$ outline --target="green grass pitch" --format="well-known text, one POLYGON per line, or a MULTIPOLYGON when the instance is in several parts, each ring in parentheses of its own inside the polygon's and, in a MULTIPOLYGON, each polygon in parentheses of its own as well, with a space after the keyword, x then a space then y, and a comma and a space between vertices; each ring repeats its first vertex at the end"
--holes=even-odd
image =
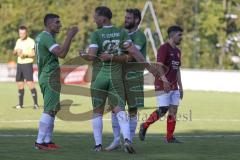
MULTIPOLYGON (((81 159, 110 160, 118 159, 133 160, 211 160, 239 160, 240 154, 240 93, 234 93, 205 92, 195 91, 185 91, 184 98, 179 108, 178 120, 175 132, 176 137, 185 143, 181 144, 164 144, 163 140, 166 130, 166 121, 163 119, 157 122, 150 127, 146 138, 143 142, 139 140, 137 134, 134 140, 134 144, 137 154, 135 155, 130 155, 126 153, 121 149, 113 152, 105 152, 97 153, 92 150, 94 143, 92 132, 91 120, 82 120, 81 114, 91 110, 91 101, 89 97, 78 96, 74 95, 61 95, 61 100, 68 99, 73 100, 73 104, 68 112, 67 108, 63 106, 63 110, 64 116, 57 119, 55 126, 54 136, 53 141, 62 146, 61 149, 54 151, 43 151, 34 149, 33 144, 36 138, 38 123, 40 116, 42 112, 42 108, 35 110, 32 107, 33 102, 28 88, 25 88, 25 97, 24 102, 25 108, 21 110, 17 110, 12 107, 18 103, 17 91, 17 87, 15 83, 0 83, 0 160, 74 160, 81 159)), ((112 131, 111 126, 110 115, 109 113, 104 116, 104 123, 103 146, 105 147, 112 141, 112 131)), ((155 97, 145 98, 145 103, 146 107, 139 112, 139 124, 153 111, 156 104, 155 97)), ((43 104, 42 97, 37 83, 38 96, 40 107, 43 104)), ((136 133, 138 133, 139 125, 138 125, 136 133)))

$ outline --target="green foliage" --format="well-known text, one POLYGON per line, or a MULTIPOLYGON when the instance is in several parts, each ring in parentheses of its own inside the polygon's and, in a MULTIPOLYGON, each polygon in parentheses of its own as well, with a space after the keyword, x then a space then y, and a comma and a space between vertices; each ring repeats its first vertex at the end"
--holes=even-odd
MULTIPOLYGON (((46 13, 53 12, 60 15, 63 27, 61 32, 57 37, 57 42, 62 43, 66 35, 67 28, 74 25, 79 26, 80 31, 74 39, 70 52, 67 57, 62 63, 77 56, 80 49, 85 49, 89 41, 89 37, 92 31, 96 28, 93 19, 93 15, 95 7, 101 5, 107 5, 112 9, 113 15, 112 23, 118 26, 123 26, 124 22, 125 10, 127 8, 138 8, 142 10, 146 2, 145 0, 73 0, 1 0, 0 7, 0 35, 0 46, 1 62, 6 62, 15 58, 11 54, 13 48, 18 37, 17 31, 18 25, 26 25, 29 29, 29 33, 31 37, 35 38, 37 34, 44 29, 43 22, 43 18, 46 13)), ((216 43, 223 47, 228 35, 226 33, 227 25, 227 21, 225 18, 226 9, 223 4, 224 1, 220 0, 186 0, 182 1, 178 0, 152 0, 153 4, 164 40, 167 40, 166 30, 170 25, 177 24, 184 28, 184 39, 181 47, 183 54, 183 67, 198 68, 221 68, 230 69, 234 66, 230 62, 231 53, 226 54, 223 49, 216 47, 216 43)), ((229 22, 234 28, 235 32, 239 31, 240 22, 239 19, 240 15, 239 8, 240 1, 236 0, 227 0, 230 4, 227 11, 238 15, 238 18, 233 21, 229 22)), ((141 28, 150 27, 155 36, 156 30, 152 18, 149 11, 143 21, 141 28)), ((148 47, 150 57, 153 59, 153 54, 150 47, 148 47)), ((160 44, 159 40, 155 42, 158 47, 160 44)))

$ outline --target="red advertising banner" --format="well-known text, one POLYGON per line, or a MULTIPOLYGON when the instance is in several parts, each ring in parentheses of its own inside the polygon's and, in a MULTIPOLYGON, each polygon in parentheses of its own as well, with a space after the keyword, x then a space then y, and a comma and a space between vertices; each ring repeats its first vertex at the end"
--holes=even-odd
MULTIPOLYGON (((64 84, 80 84, 85 83, 85 76, 88 68, 87 64, 86 66, 61 66, 61 82, 64 84)), ((33 68, 34 72, 33 74, 34 80, 36 83, 38 80, 38 69, 36 65, 35 64, 33 68)))

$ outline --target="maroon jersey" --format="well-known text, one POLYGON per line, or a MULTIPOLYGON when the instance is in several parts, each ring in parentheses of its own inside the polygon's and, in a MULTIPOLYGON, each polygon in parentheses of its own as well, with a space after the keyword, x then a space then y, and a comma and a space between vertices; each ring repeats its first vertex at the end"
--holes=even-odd
MULTIPOLYGON (((177 48, 173 48, 168 42, 160 46, 159 50, 158 48, 157 58, 157 62, 159 62, 165 65, 164 67, 165 71, 165 75, 167 79, 171 84, 171 90, 176 90, 178 89, 177 78, 177 73, 181 64, 181 51, 177 48)), ((159 78, 155 78, 155 89, 156 91, 160 91, 164 90, 163 87, 163 83, 159 78)))

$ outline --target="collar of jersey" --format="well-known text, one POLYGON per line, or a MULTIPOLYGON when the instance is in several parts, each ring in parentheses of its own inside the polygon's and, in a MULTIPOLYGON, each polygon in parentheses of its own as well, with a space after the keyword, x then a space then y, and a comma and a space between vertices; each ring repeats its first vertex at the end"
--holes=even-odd
POLYGON ((44 30, 43 32, 44 32, 52 36, 53 35, 48 32, 44 30))
POLYGON ((27 38, 23 40, 19 38, 21 41, 25 41, 29 39, 29 37, 27 37, 27 38))
POLYGON ((114 26, 112 25, 108 25, 110 26, 103 26, 103 28, 110 28, 114 26))
POLYGON ((130 35, 131 35, 138 31, 138 29, 137 29, 134 31, 127 34, 130 35))

